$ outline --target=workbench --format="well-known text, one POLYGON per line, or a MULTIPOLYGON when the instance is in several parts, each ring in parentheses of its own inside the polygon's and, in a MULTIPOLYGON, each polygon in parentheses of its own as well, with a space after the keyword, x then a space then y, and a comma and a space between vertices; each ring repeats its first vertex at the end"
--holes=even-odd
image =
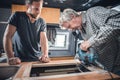
MULTIPOLYGON (((65 66, 69 67, 67 66, 78 65, 82 63, 78 60, 57 60, 55 61, 51 61, 48 63, 32 62, 23 62, 19 65, 15 65, 18 66, 20 66, 19 70, 17 72, 13 78, 13 80, 112 80, 110 75, 109 75, 107 71, 103 70, 102 69, 93 67, 94 68, 87 68, 91 71, 82 72, 78 73, 80 72, 66 74, 62 73, 64 74, 48 75, 48 72, 46 76, 46 74, 42 73, 45 75, 43 76, 30 76, 31 74, 31 70, 34 68, 38 69, 37 68, 41 69, 45 67, 47 68, 48 67, 61 66, 65 66)), ((114 74, 111 75, 116 79, 114 80, 120 80, 120 77, 114 74)), ((5 63, 1 63, 0 66, 9 66, 9 65, 5 63)), ((74 69, 73 66, 72 68, 74 69)), ((50 70, 47 71, 49 72, 50 70)), ((60 70, 62 70, 61 68, 60 70)))

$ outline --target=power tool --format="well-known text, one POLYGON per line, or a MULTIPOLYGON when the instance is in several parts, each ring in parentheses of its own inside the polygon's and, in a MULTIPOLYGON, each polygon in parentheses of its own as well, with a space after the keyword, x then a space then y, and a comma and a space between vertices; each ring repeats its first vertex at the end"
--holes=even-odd
POLYGON ((97 61, 98 56, 96 52, 93 48, 89 48, 88 51, 84 51, 79 48, 78 53, 78 54, 80 61, 81 61, 85 64, 87 65, 92 64, 96 63, 95 62, 96 59, 97 61))
POLYGON ((89 65, 88 66, 92 64, 93 65, 97 66, 103 69, 105 69, 105 68, 98 60, 98 55, 95 49, 91 47, 87 50, 89 51, 84 51, 79 48, 78 53, 79 58, 81 62, 85 65, 89 65))

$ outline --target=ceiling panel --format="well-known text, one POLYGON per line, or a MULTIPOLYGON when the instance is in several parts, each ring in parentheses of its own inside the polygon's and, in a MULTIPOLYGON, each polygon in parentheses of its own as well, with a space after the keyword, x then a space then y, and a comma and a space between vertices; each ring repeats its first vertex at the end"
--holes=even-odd
MULTIPOLYGON (((49 7, 60 8, 61 10, 61 11, 66 8, 72 8, 78 11, 81 10, 85 10, 93 6, 106 6, 104 7, 108 6, 112 6, 120 4, 120 0, 44 0, 44 5, 45 7, 49 7)), ((25 0, 0 0, 0 8, 11 8, 11 5, 14 4, 24 4, 25 0)))

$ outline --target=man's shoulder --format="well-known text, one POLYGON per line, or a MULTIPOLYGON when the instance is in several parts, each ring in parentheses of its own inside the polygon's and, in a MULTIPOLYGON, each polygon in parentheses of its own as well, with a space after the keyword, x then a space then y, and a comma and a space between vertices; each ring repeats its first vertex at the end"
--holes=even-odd
POLYGON ((89 8, 86 12, 88 14, 92 14, 90 15, 95 14, 108 14, 110 11, 111 10, 104 7, 100 6, 97 6, 89 8))
POLYGON ((100 6, 94 6, 96 7, 92 7, 87 10, 96 10, 103 9, 107 9, 107 8, 100 6))
POLYGON ((27 13, 25 12, 15 11, 17 12, 12 13, 17 16, 24 15, 27 13))
POLYGON ((99 11, 104 10, 102 11, 107 10, 107 8, 100 6, 94 6, 96 7, 92 7, 87 10, 88 11, 99 11))
POLYGON ((102 6, 93 6, 95 7, 90 7, 93 8, 106 8, 102 6))
POLYGON ((44 19, 42 18, 38 18, 38 22, 42 23, 46 23, 44 19))

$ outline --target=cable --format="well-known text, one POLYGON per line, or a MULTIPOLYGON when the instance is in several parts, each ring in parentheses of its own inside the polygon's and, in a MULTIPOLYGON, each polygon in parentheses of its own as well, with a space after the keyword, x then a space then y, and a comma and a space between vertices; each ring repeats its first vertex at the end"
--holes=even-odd
POLYGON ((111 73, 108 69, 107 67, 104 67, 106 71, 107 71, 110 76, 112 80, 114 80, 114 79, 111 73))
POLYGON ((106 67, 102 64, 96 60, 95 61, 96 65, 101 68, 107 71, 110 76, 112 80, 114 80, 114 79, 111 73, 108 69, 107 67, 106 67))
POLYGON ((96 65, 104 70, 106 70, 110 76, 112 80, 114 80, 114 79, 111 73, 106 66, 105 66, 99 62, 97 61, 98 55, 98 54, 94 48, 90 48, 90 50, 93 54, 94 52, 95 57, 94 55, 94 61, 96 65))

